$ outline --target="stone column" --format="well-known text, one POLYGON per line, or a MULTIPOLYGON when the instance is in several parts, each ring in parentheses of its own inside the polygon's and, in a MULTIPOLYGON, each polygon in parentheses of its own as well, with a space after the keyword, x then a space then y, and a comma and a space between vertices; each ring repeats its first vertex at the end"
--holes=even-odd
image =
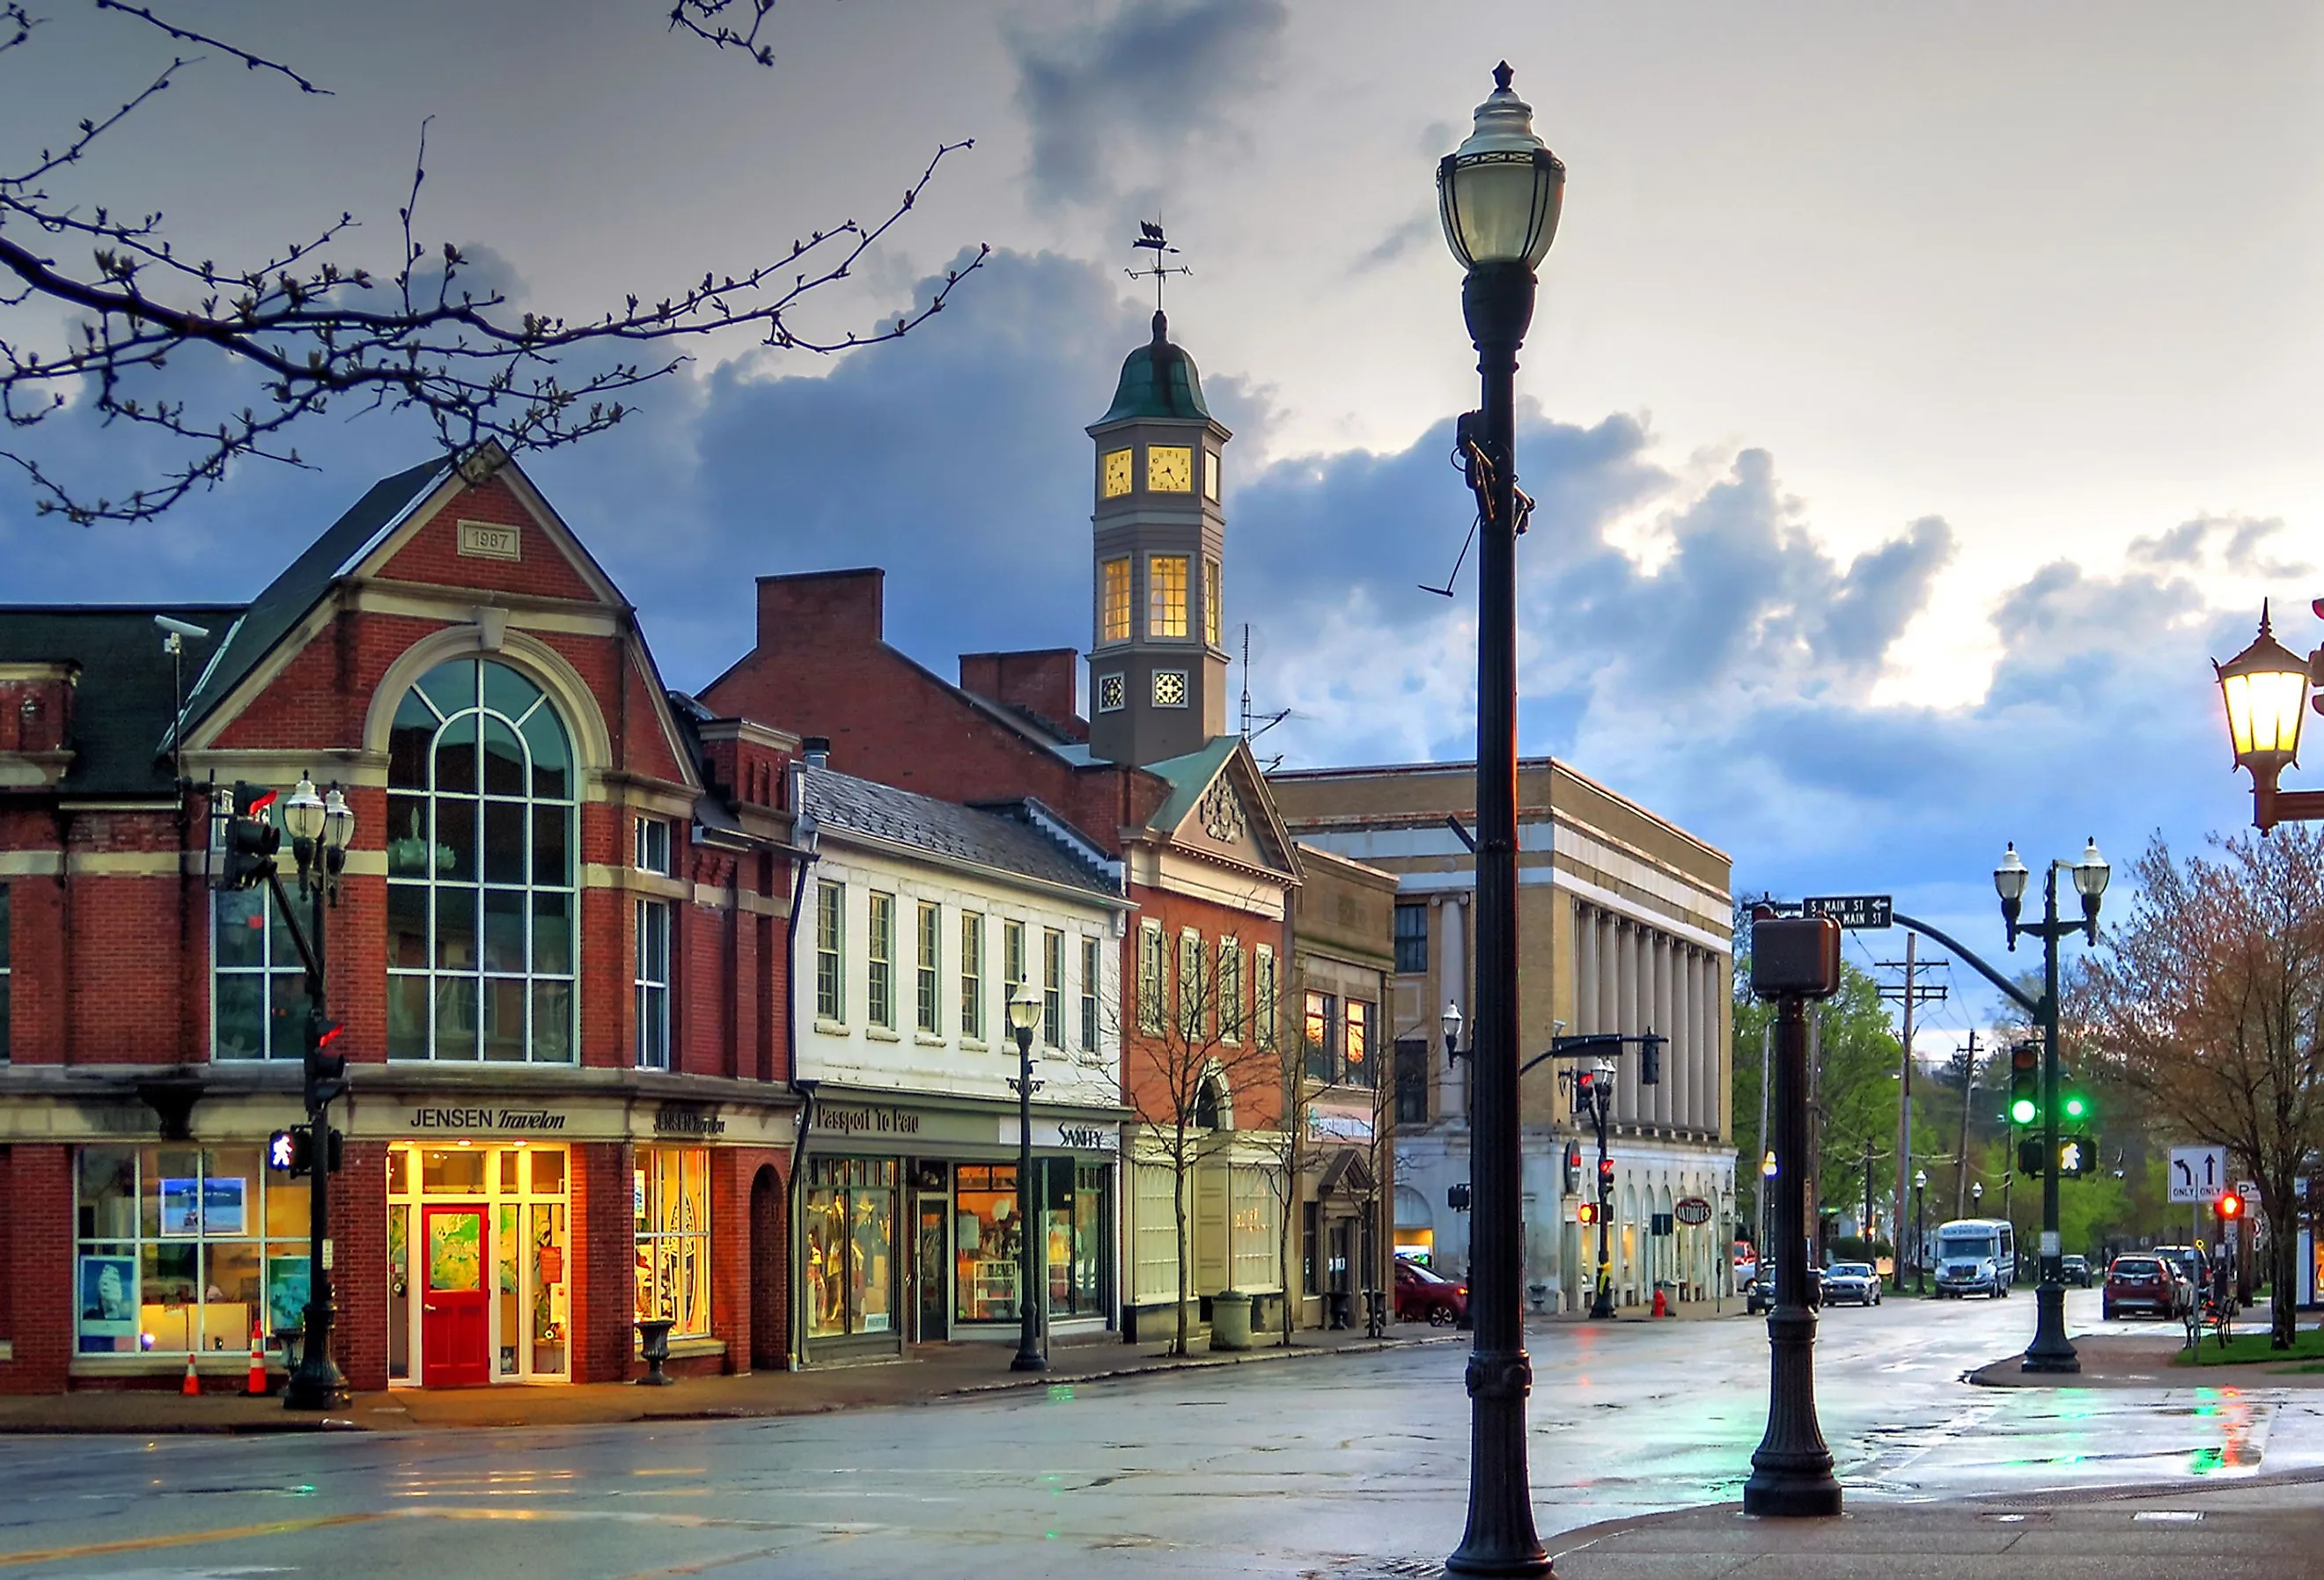
MULTIPOLYGON (((1626 919, 1618 919, 1615 925, 1618 980, 1618 1019, 1615 1030, 1626 1036, 1636 1035, 1640 1029, 1638 966, 1640 937, 1637 927, 1626 919)), ((1626 1054, 1618 1058, 1616 1118, 1634 1123, 1641 1114, 1636 1058, 1626 1054)))

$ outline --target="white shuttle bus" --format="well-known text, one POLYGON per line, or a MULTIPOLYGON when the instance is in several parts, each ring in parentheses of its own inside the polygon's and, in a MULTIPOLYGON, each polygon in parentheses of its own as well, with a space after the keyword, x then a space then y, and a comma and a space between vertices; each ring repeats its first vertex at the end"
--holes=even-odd
POLYGON ((2015 1275, 2015 1251, 2013 1223, 1999 1219, 1967 1219, 1946 1222, 1935 1233, 1936 1293, 1941 1298, 1981 1294, 1990 1298, 2006 1298, 2015 1275))

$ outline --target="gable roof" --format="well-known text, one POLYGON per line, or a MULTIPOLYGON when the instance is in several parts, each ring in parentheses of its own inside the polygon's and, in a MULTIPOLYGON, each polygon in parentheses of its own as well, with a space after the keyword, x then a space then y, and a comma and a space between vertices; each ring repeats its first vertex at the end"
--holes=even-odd
POLYGON ((235 621, 189 697, 185 723, 189 726, 206 716, 300 624, 337 578, 348 573, 455 468, 451 457, 439 457, 378 482, 271 583, 235 621))
POLYGON ((1161 776, 1170 785, 1170 793, 1146 825, 1149 832, 1167 838, 1183 825, 1210 785, 1223 775, 1232 774, 1246 808, 1257 813, 1252 833, 1277 869, 1297 882, 1300 870, 1294 844, 1242 735, 1231 734, 1215 737, 1195 752, 1145 765, 1147 772, 1161 776))
POLYGON ((75 754, 59 788, 65 793, 89 796, 174 796, 166 753, 176 699, 173 667, 153 618, 164 614, 209 630, 210 636, 184 638, 185 677, 189 688, 224 641, 229 624, 244 612, 241 605, 206 605, 0 607, 0 662, 73 662, 80 671, 73 699, 69 745, 75 754))
POLYGON ((801 821, 899 845, 938 858, 1082 892, 1093 898, 1119 902, 1121 893, 1100 851, 1067 834, 1062 820, 1031 801, 1019 816, 991 808, 957 805, 830 770, 800 765, 798 811, 801 821))

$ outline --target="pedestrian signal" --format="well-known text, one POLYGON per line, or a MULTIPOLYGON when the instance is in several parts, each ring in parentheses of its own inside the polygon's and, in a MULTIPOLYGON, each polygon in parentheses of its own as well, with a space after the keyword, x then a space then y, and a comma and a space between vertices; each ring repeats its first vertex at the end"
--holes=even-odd
POLYGON ((1598 1220, 1598 1207, 1594 1203, 1584 1202, 1579 1206, 1579 1223, 1585 1226, 1594 1224, 1598 1220))

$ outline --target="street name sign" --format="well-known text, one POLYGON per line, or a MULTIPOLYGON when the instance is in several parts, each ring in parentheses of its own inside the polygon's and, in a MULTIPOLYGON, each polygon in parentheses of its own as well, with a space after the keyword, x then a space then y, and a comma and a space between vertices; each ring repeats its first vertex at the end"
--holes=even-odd
POLYGON ((2216 1146, 2184 1146, 2172 1148, 2169 1168, 2169 1201, 2174 1204, 2210 1202, 2227 1187, 2226 1148, 2216 1146))
POLYGON ((1807 897, 1802 902, 1803 912, 1807 915, 1830 917, 1845 929, 1883 929, 1893 926, 1893 897, 1886 895, 1853 895, 1843 896, 1807 897))

